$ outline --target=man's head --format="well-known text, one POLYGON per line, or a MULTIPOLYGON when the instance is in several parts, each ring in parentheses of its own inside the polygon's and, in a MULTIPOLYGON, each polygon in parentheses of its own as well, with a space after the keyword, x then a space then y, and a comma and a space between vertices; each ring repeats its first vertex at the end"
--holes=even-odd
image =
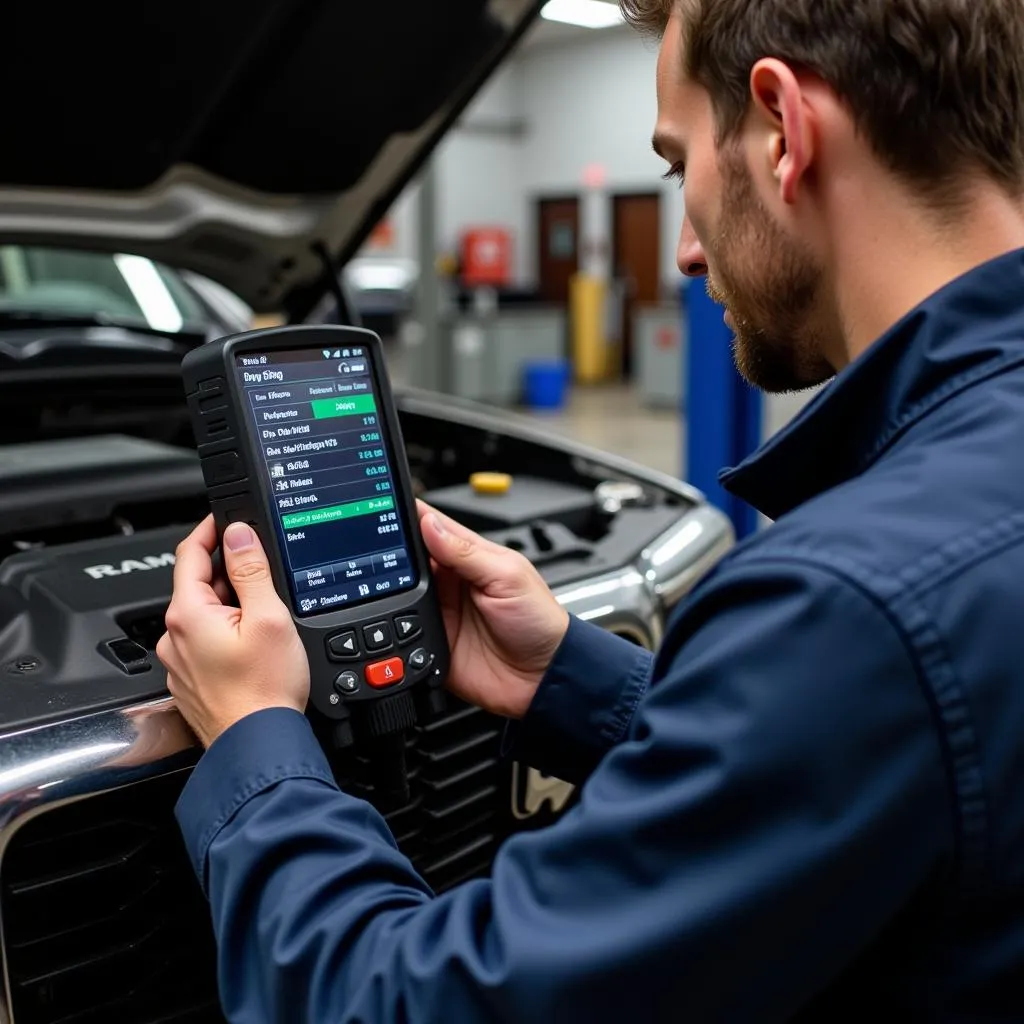
POLYGON ((654 145, 680 179, 685 171, 687 213, 678 250, 680 270, 695 277, 706 274, 709 292, 727 307, 736 338, 736 362, 747 380, 771 392, 821 384, 845 363, 845 312, 837 296, 837 275, 848 256, 841 237, 880 200, 898 194, 922 215, 946 225, 964 210, 979 179, 1017 200, 1024 194, 1024 7, 1019 0, 619 0, 629 22, 663 36, 658 65, 658 121, 654 145))

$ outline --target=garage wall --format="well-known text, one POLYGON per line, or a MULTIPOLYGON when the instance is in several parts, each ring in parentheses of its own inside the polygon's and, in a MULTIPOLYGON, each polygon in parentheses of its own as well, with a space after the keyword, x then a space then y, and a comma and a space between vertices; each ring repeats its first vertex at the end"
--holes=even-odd
MULTIPOLYGON (((466 111, 459 128, 453 129, 435 151, 434 164, 437 183, 437 224, 439 249, 455 253, 464 230, 470 225, 499 225, 509 228, 516 238, 514 272, 518 281, 527 275, 521 240, 525 207, 522 182, 522 133, 514 131, 521 122, 518 67, 512 62, 499 70, 466 111)), ((414 182, 402 193, 390 210, 389 217, 393 231, 393 244, 386 250, 363 249, 363 253, 418 260, 418 185, 414 182)))
MULTIPOLYGON (((674 252, 684 209, 682 193, 675 184, 660 181, 666 165, 650 150, 650 139, 656 119, 655 76, 657 45, 626 28, 589 33, 578 42, 526 49, 500 69, 468 109, 461 125, 437 149, 439 242, 453 252, 465 227, 494 223, 508 227, 514 235, 514 272, 516 283, 528 287, 536 283, 535 200, 543 196, 581 193, 584 168, 597 163, 607 171, 607 193, 658 190, 663 194, 661 276, 667 288, 679 281, 674 252)), ((393 209, 396 254, 416 256, 414 188, 410 188, 393 209)), ((588 219, 610 244, 610 200, 596 207, 606 215, 588 219)))
POLYGON ((363 253, 397 257, 403 259, 416 260, 418 255, 417 244, 417 235, 418 223, 416 207, 418 196, 418 190, 415 185, 405 189, 391 208, 388 216, 393 232, 393 243, 388 249, 375 251, 368 247, 364 248, 363 253))
POLYGON ((520 90, 521 70, 514 62, 501 68, 467 110, 458 129, 437 150, 438 206, 439 243, 448 251, 455 251, 464 230, 469 226, 502 226, 512 231, 514 240, 514 275, 518 281, 529 274, 523 244, 525 205, 523 189, 524 155, 520 90))
POLYGON ((669 286, 679 279, 674 255, 684 207, 682 193, 675 184, 660 181, 666 165, 651 151, 650 140, 656 121, 655 77, 657 45, 626 28, 598 32, 571 46, 536 49, 521 56, 523 112, 529 130, 524 142, 523 183, 529 278, 536 278, 533 199, 544 194, 558 194, 579 189, 584 168, 593 163, 606 168, 608 192, 659 190, 663 193, 661 278, 669 286))

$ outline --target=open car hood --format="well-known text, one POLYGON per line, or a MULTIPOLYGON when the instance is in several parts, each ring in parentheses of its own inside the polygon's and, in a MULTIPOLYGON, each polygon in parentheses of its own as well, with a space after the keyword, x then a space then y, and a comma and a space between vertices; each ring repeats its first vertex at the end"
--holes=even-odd
POLYGON ((4 96, 3 154, 0 158, 0 241, 135 253, 218 280, 260 312, 284 311, 292 320, 305 317, 327 289, 321 245, 339 266, 351 257, 465 106, 533 20, 542 0, 177 0, 173 3, 57 5, 50 0, 12 6, 6 25, 11 45, 0 68, 4 96))

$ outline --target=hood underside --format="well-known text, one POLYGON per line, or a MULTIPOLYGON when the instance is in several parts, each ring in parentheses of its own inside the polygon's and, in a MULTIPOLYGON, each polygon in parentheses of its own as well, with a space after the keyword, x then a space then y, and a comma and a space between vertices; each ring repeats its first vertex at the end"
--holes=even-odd
POLYGON ((0 241, 134 253, 206 275, 229 288, 260 312, 283 311, 292 319, 304 318, 326 291, 322 245, 339 266, 352 256, 466 105, 532 21, 540 0, 315 0, 177 0, 172 4, 59 5, 47 1, 13 5, 6 20, 10 46, 0 67, 5 103, 3 155, 0 159, 0 241))

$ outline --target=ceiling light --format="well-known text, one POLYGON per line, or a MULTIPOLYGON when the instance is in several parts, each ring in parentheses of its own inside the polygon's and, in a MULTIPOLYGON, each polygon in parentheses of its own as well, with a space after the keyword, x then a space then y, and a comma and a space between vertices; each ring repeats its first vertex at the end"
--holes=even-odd
POLYGON ((587 28, 605 28, 623 24, 624 20, 618 4, 601 0, 550 0, 541 10, 541 16, 548 20, 561 22, 587 28))

